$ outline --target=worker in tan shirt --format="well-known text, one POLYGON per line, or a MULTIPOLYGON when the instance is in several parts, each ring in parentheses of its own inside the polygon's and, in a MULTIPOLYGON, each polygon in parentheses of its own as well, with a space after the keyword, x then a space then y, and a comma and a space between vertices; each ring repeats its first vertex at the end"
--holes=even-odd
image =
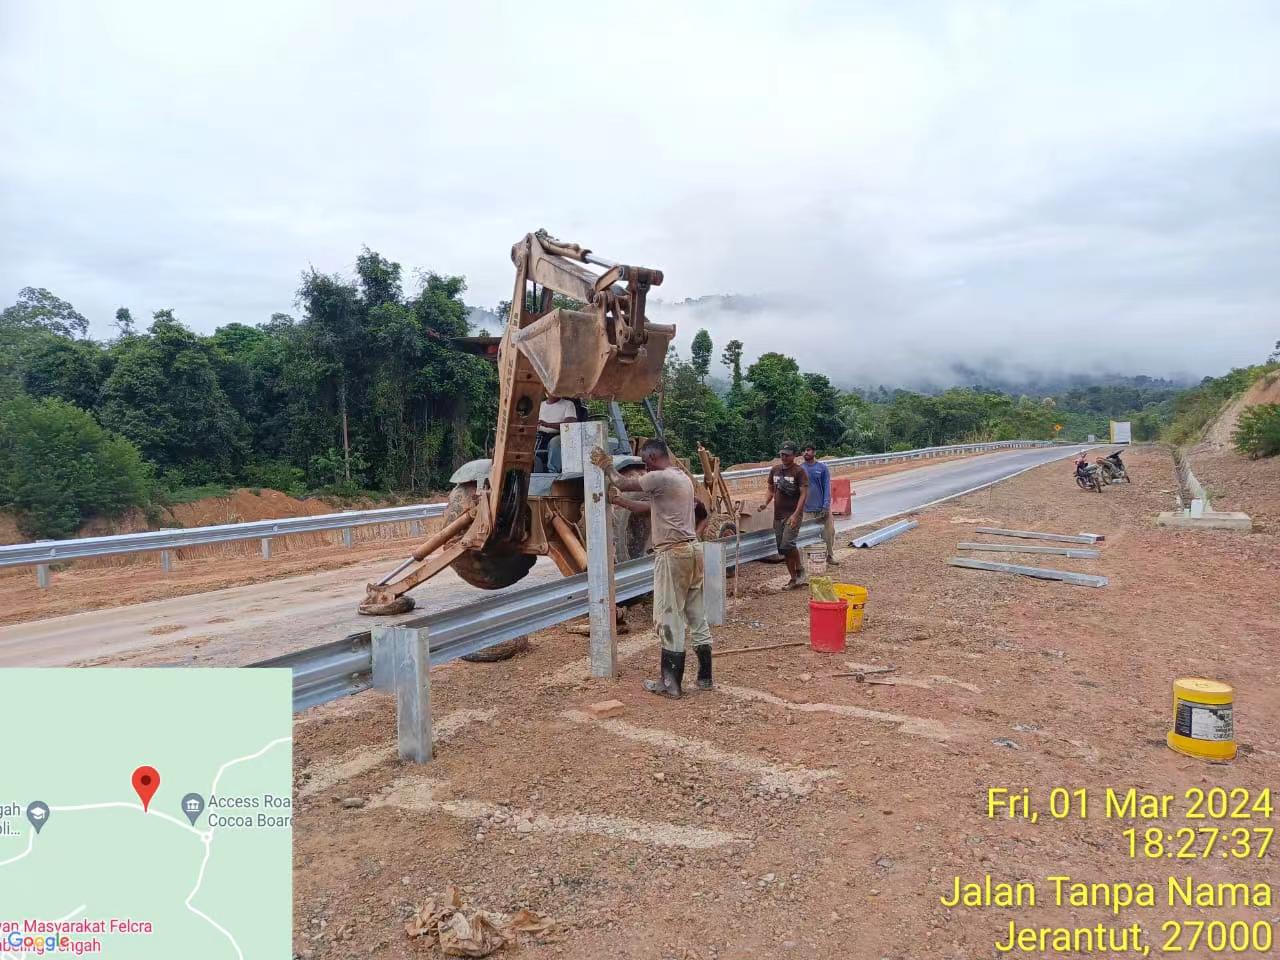
POLYGON ((711 636, 703 599, 704 563, 702 549, 695 532, 693 481, 674 465, 665 442, 652 438, 641 447, 640 454, 647 472, 639 476, 623 476, 614 471, 611 456, 598 448, 591 453, 592 462, 604 470, 611 483, 609 502, 636 513, 649 513, 655 554, 653 615, 655 628, 662 645, 660 679, 644 681, 647 691, 673 698, 681 697, 686 654, 685 637, 690 636, 698 661, 698 688, 712 688, 712 663, 711 636), (619 491, 642 491, 650 496, 646 502, 623 497, 619 491))

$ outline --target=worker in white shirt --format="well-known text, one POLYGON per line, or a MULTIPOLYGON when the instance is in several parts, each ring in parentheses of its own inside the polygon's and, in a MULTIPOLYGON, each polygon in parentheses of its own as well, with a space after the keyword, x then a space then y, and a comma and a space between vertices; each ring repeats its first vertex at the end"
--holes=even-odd
POLYGON ((549 395, 541 404, 539 411, 539 422, 535 458, 540 453, 545 463, 546 472, 557 474, 561 473, 562 465, 560 443, 560 424, 579 422, 578 409, 573 400, 549 395))

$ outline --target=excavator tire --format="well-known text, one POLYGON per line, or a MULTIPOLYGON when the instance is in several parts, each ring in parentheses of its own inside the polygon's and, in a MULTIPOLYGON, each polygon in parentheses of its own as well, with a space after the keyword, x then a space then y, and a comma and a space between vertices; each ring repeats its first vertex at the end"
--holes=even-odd
MULTIPOLYGON (((476 551, 469 551, 456 558, 451 567, 465 582, 482 589, 499 589, 516 583, 526 575, 537 559, 532 555, 504 552, 499 554, 476 551)), ((508 659, 529 648, 528 637, 520 637, 460 658, 470 662, 489 663, 508 659)), ((477 497, 476 483, 461 483, 451 492, 443 521, 446 525, 473 505, 477 497)))
MULTIPOLYGON (((645 556, 648 551, 650 535, 650 520, 647 514, 634 513, 629 515, 625 528, 621 531, 625 539, 625 560, 631 560, 645 556)), ((577 523, 575 529, 581 541, 586 543, 586 520, 584 514, 577 523)), ((613 527, 615 538, 619 533, 619 528, 613 527)))
POLYGON ((717 540, 735 537, 738 529, 736 523, 732 518, 725 516, 713 516, 708 522, 704 530, 702 540, 709 542, 713 542, 717 540))
MULTIPOLYGON (((452 562, 452 568, 468 584, 483 589, 496 590, 512 585, 525 577, 537 559, 532 555, 509 551, 489 552, 471 550, 464 553, 452 562)), ((476 483, 463 483, 455 487, 450 495, 443 521, 446 525, 472 506, 477 498, 476 483)))
POLYGON ((468 662, 485 663, 497 662, 506 660, 529 649, 530 645, 529 638, 525 636, 491 646, 472 654, 460 658, 468 662))

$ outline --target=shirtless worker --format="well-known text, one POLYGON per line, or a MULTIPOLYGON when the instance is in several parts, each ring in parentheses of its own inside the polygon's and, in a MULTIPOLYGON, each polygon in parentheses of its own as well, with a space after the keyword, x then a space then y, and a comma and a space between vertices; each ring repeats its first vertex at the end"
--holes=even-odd
POLYGON ((784 558, 790 577, 784 589, 795 589, 804 585, 806 581, 796 539, 807 497, 809 480, 806 471, 795 460, 797 449, 793 443, 787 442, 780 446, 781 464, 772 466, 768 476, 768 491, 766 499, 756 510, 761 513, 772 502, 774 506, 774 520, 773 525, 777 550, 784 558))
POLYGON ((591 462, 602 469, 611 484, 609 502, 636 513, 649 513, 654 557, 653 619, 661 644, 660 679, 644 681, 645 690, 675 699, 681 697, 686 655, 685 644, 686 634, 691 638, 698 661, 697 686, 704 690, 712 689, 712 663, 711 636, 703 599, 704 557, 695 532, 694 506, 695 500, 692 481, 672 463, 668 446, 662 440, 650 439, 639 450, 647 472, 639 476, 622 476, 613 469, 612 458, 599 447, 592 451, 591 462), (619 491, 648 493, 648 501, 625 499, 619 491))

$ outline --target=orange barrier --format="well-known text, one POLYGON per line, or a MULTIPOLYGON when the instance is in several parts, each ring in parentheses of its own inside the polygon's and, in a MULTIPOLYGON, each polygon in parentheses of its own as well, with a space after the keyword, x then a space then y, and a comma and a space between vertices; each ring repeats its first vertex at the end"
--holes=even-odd
POLYGON ((833 516, 852 516, 852 498, 854 494, 851 487, 851 479, 847 477, 832 477, 831 482, 832 487, 831 508, 833 516))

